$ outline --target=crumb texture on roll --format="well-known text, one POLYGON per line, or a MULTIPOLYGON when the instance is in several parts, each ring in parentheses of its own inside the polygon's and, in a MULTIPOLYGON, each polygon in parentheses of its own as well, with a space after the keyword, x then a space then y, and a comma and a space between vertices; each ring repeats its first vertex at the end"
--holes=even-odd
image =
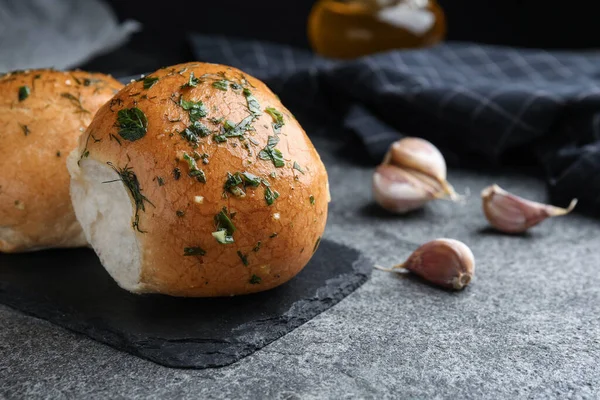
POLYGON ((59 71, 44 69, 11 72, 0 76, 0 141, 0 252, 23 252, 55 247, 69 247, 86 246, 86 241, 73 211, 69 194, 69 176, 66 166, 66 159, 70 152, 77 147, 78 139, 90 123, 96 111, 124 86, 108 75, 78 71, 59 71))
POLYGON ((271 289, 288 281, 301 271, 317 249, 325 227, 330 196, 326 170, 317 152, 298 122, 266 85, 236 69, 218 64, 188 63, 164 68, 129 84, 100 109, 68 161, 71 178, 71 194, 76 214, 90 243, 108 272, 121 287, 134 293, 159 293, 176 296, 201 297, 240 295, 271 289))

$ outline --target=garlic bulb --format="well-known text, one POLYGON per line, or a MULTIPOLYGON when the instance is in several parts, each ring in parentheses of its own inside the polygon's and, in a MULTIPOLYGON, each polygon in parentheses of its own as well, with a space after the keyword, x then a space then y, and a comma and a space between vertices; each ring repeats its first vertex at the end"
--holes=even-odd
POLYGON ((389 272, 407 270, 419 276, 430 283, 449 289, 460 290, 467 286, 471 281, 474 274, 475 264, 474 255, 467 245, 457 240, 442 238, 425 243, 414 251, 405 262, 388 269, 377 267, 376 268, 389 272))
POLYGON ((392 144, 382 163, 376 170, 373 176, 373 189, 375 200, 383 207, 389 211, 397 213, 402 213, 422 207, 426 203, 434 199, 448 198, 457 201, 459 197, 446 179, 446 163, 441 153, 434 145, 427 141, 419 138, 407 137, 392 144))
POLYGON ((498 185, 494 184, 484 189, 481 193, 483 210, 486 217, 490 224, 498 230, 507 233, 521 233, 550 217, 561 216, 569 213, 573 210, 577 203, 577 199, 573 199, 567 209, 535 202, 527 200, 512 194, 502 189, 498 185))

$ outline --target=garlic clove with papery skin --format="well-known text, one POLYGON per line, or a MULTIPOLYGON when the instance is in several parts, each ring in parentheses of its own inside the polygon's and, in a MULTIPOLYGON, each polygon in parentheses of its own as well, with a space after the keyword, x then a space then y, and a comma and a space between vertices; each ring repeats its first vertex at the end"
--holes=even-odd
POLYGON ((389 156, 386 160, 391 164, 416 170, 422 172, 435 178, 445 180, 447 172, 446 164, 442 154, 433 144, 426 140, 414 137, 407 137, 393 143, 388 151, 389 156))
POLYGON ((420 208, 429 201, 444 196, 443 190, 439 182, 425 175, 415 171, 408 171, 392 165, 380 165, 374 173, 372 182, 374 197, 377 203, 390 212, 399 213, 403 213, 420 208))
POLYGON ((422 245, 413 252, 404 263, 395 266, 390 269, 386 269, 379 267, 375 267, 388 272, 396 271, 407 270, 419 276, 428 282, 447 289, 460 290, 467 286, 471 281, 473 277, 475 268, 475 259, 473 254, 469 247, 462 242, 454 239, 440 238, 426 243, 422 245))
POLYGON ((577 204, 577 199, 573 199, 567 208, 562 208, 531 201, 512 194, 495 184, 483 189, 481 193, 483 211, 488 221, 493 227, 502 232, 509 233, 522 233, 546 219, 550 217, 565 215, 571 212, 577 204))
POLYGON ((414 137, 407 137, 393 143, 390 147, 383 161, 384 164, 390 164, 402 168, 414 170, 429 176, 438 181, 442 186, 447 195, 452 199, 456 199, 458 196, 451 185, 447 181, 447 168, 445 160, 441 152, 433 144, 426 140, 414 137))

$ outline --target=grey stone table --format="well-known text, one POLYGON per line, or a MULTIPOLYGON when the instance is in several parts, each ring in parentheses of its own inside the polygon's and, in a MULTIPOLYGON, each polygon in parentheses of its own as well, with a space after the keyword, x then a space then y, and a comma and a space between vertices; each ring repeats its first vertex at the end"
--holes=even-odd
POLYGON ((388 266, 401 261, 420 243, 439 237, 453 237, 470 245, 477 259, 475 281, 462 293, 447 293, 415 280, 375 270, 371 280, 336 306, 258 352, 233 365, 219 369, 197 371, 168 369, 120 352, 79 335, 0 306, 0 398, 136 398, 143 399, 162 398, 335 399, 358 398, 475 398, 479 399, 518 398, 600 398, 600 222, 575 215, 548 220, 524 237, 504 236, 489 232, 480 210, 479 191, 492 182, 530 198, 544 201, 544 185, 535 179, 516 176, 495 176, 458 171, 449 175, 458 191, 472 193, 465 205, 439 201, 408 217, 391 217, 373 206, 370 185, 371 170, 348 164, 335 158, 332 145, 318 142, 331 179, 333 199, 326 237, 363 250, 375 263, 388 266))

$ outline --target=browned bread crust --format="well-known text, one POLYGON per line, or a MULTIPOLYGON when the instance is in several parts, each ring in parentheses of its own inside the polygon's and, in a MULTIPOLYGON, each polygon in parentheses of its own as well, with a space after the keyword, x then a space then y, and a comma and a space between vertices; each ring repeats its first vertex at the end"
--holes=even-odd
POLYGON ((316 150, 297 121, 265 84, 239 70, 221 65, 201 63, 187 63, 158 70, 144 79, 130 83, 99 111, 83 136, 70 166, 73 179, 75 208, 80 221, 90 218, 86 206, 96 195, 84 188, 95 184, 85 168, 100 165, 113 169, 119 181, 105 184, 128 191, 131 209, 127 235, 135 235, 137 280, 125 282, 121 275, 130 265, 120 255, 102 256, 112 250, 106 246, 108 231, 96 232, 94 223, 83 224, 88 238, 108 270, 121 286, 133 292, 154 292, 178 296, 217 296, 236 295, 262 291, 278 286, 292 278, 306 265, 316 249, 326 223, 329 192, 326 170, 316 150), (225 230, 228 226, 225 214, 235 227, 235 232, 225 230))
POLYGON ((64 72, 46 69, 14 72, 3 75, 0 80, 0 252, 19 252, 51 247, 63 247, 84 246, 86 242, 72 209, 69 193, 69 177, 65 164, 66 157, 77 145, 77 140, 91 121, 94 113, 124 85, 107 75, 77 71, 64 72))

